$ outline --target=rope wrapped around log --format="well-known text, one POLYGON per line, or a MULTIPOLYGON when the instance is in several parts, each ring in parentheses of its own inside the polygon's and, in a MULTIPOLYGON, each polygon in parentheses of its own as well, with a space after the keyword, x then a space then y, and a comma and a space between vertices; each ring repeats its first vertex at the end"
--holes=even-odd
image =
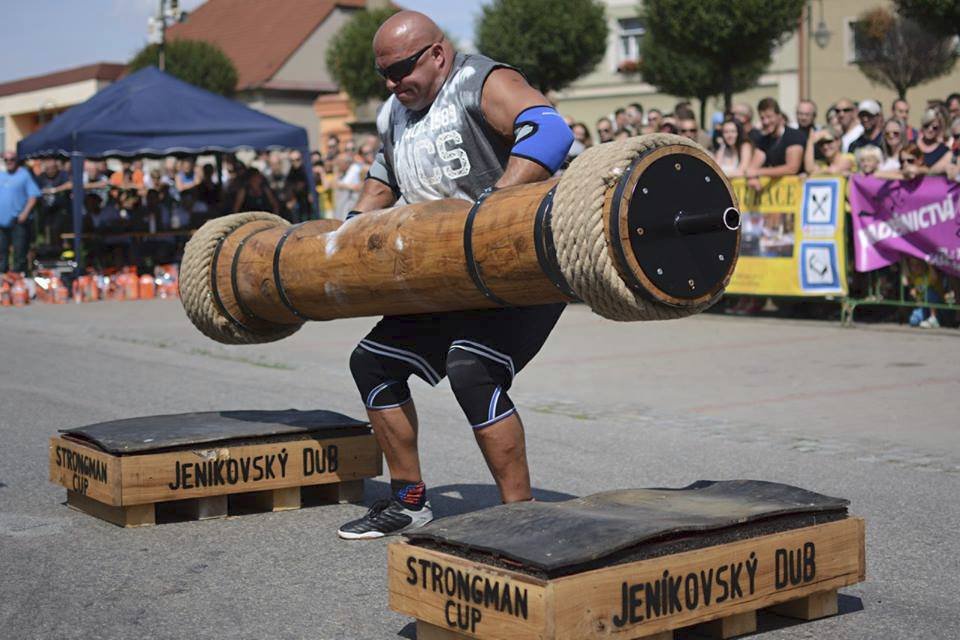
POLYGON ((654 134, 596 146, 578 156, 558 180, 502 189, 475 203, 458 200, 441 200, 367 213, 343 224, 325 219, 293 226, 271 213, 247 212, 210 220, 188 242, 181 267, 180 294, 189 319, 206 335, 222 343, 243 344, 274 341, 292 334, 306 321, 356 316, 419 313, 580 300, 601 316, 618 321, 674 319, 699 313, 718 300, 732 274, 739 247, 739 216, 730 184, 705 150, 686 138, 667 134, 654 134))

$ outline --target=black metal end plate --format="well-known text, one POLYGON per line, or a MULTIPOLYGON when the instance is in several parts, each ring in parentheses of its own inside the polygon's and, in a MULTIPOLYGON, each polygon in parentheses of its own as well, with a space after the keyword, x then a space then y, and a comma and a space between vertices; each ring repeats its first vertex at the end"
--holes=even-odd
POLYGON ((249 410, 192 413, 141 417, 101 423, 60 431, 73 437, 87 441, 112 454, 128 454, 233 440, 302 434, 343 435, 362 435, 370 433, 369 424, 332 411, 321 410, 303 411, 290 409, 281 411, 249 410))
POLYGON ((682 235, 676 230, 675 221, 678 213, 722 212, 735 205, 725 181, 709 163, 687 154, 668 154, 652 162, 639 177, 632 194, 628 212, 628 228, 630 249, 647 278, 659 289, 670 296, 685 300, 699 298, 711 292, 727 277, 737 253, 739 233, 728 229, 694 234, 682 235))
MULTIPOLYGON (((503 505, 442 519, 404 535, 414 543, 437 543, 460 555, 480 552, 520 563, 523 567, 551 574, 606 561, 625 549, 639 550, 670 537, 687 536, 687 547, 697 548, 696 538, 737 526, 745 527, 739 537, 768 534, 765 524, 778 517, 821 514, 828 520, 846 517, 847 500, 823 495, 785 484, 751 480, 711 481, 702 480, 680 489, 638 489, 609 491, 562 502, 522 502, 503 505)), ((812 525, 809 520, 792 519, 793 528, 812 525)))

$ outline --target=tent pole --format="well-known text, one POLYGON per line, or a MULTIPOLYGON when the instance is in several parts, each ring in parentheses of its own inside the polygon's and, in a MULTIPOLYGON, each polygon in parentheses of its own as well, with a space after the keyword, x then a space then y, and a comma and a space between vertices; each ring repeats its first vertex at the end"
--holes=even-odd
POLYGON ((223 168, 223 152, 215 152, 215 158, 216 174, 217 178, 216 182, 219 190, 221 193, 223 190, 223 184, 222 180, 223 168))
POLYGON ((82 274, 84 263, 83 256, 81 252, 82 242, 81 236, 83 228, 84 202, 84 155, 78 152, 70 153, 72 188, 72 210, 74 238, 73 243, 76 266, 74 275, 78 276, 82 274))

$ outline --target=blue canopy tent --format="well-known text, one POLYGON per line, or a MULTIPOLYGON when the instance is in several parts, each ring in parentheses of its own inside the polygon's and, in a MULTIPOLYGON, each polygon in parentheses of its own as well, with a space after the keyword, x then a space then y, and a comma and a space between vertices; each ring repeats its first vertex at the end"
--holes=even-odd
MULTIPOLYGON (((18 153, 21 158, 58 156, 70 158, 72 167, 74 248, 79 258, 83 211, 83 166, 85 158, 159 156, 216 152, 233 152, 244 148, 265 149, 299 149, 305 159, 309 157, 308 138, 305 129, 287 123, 234 101, 189 84, 150 67, 136 72, 105 88, 85 102, 66 111, 46 126, 18 143, 18 153)), ((312 172, 305 166, 309 194, 315 193, 312 172)))

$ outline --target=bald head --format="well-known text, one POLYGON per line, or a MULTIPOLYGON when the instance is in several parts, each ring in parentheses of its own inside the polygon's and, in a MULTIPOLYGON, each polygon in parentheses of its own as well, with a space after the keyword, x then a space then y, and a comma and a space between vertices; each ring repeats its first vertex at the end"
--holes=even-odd
POLYGON ((389 18, 382 24, 376 33, 373 42, 374 53, 378 58, 382 55, 386 57, 392 54, 398 57, 409 55, 430 44, 438 42, 443 38, 443 32, 429 17, 421 13, 413 11, 400 11, 389 18))
POLYGON ((380 26, 373 40, 373 49, 377 68, 384 77, 387 89, 406 107, 418 111, 422 110, 432 103, 452 68, 455 53, 450 42, 446 40, 442 31, 431 19, 422 13, 411 11, 401 11, 391 16, 380 26))

